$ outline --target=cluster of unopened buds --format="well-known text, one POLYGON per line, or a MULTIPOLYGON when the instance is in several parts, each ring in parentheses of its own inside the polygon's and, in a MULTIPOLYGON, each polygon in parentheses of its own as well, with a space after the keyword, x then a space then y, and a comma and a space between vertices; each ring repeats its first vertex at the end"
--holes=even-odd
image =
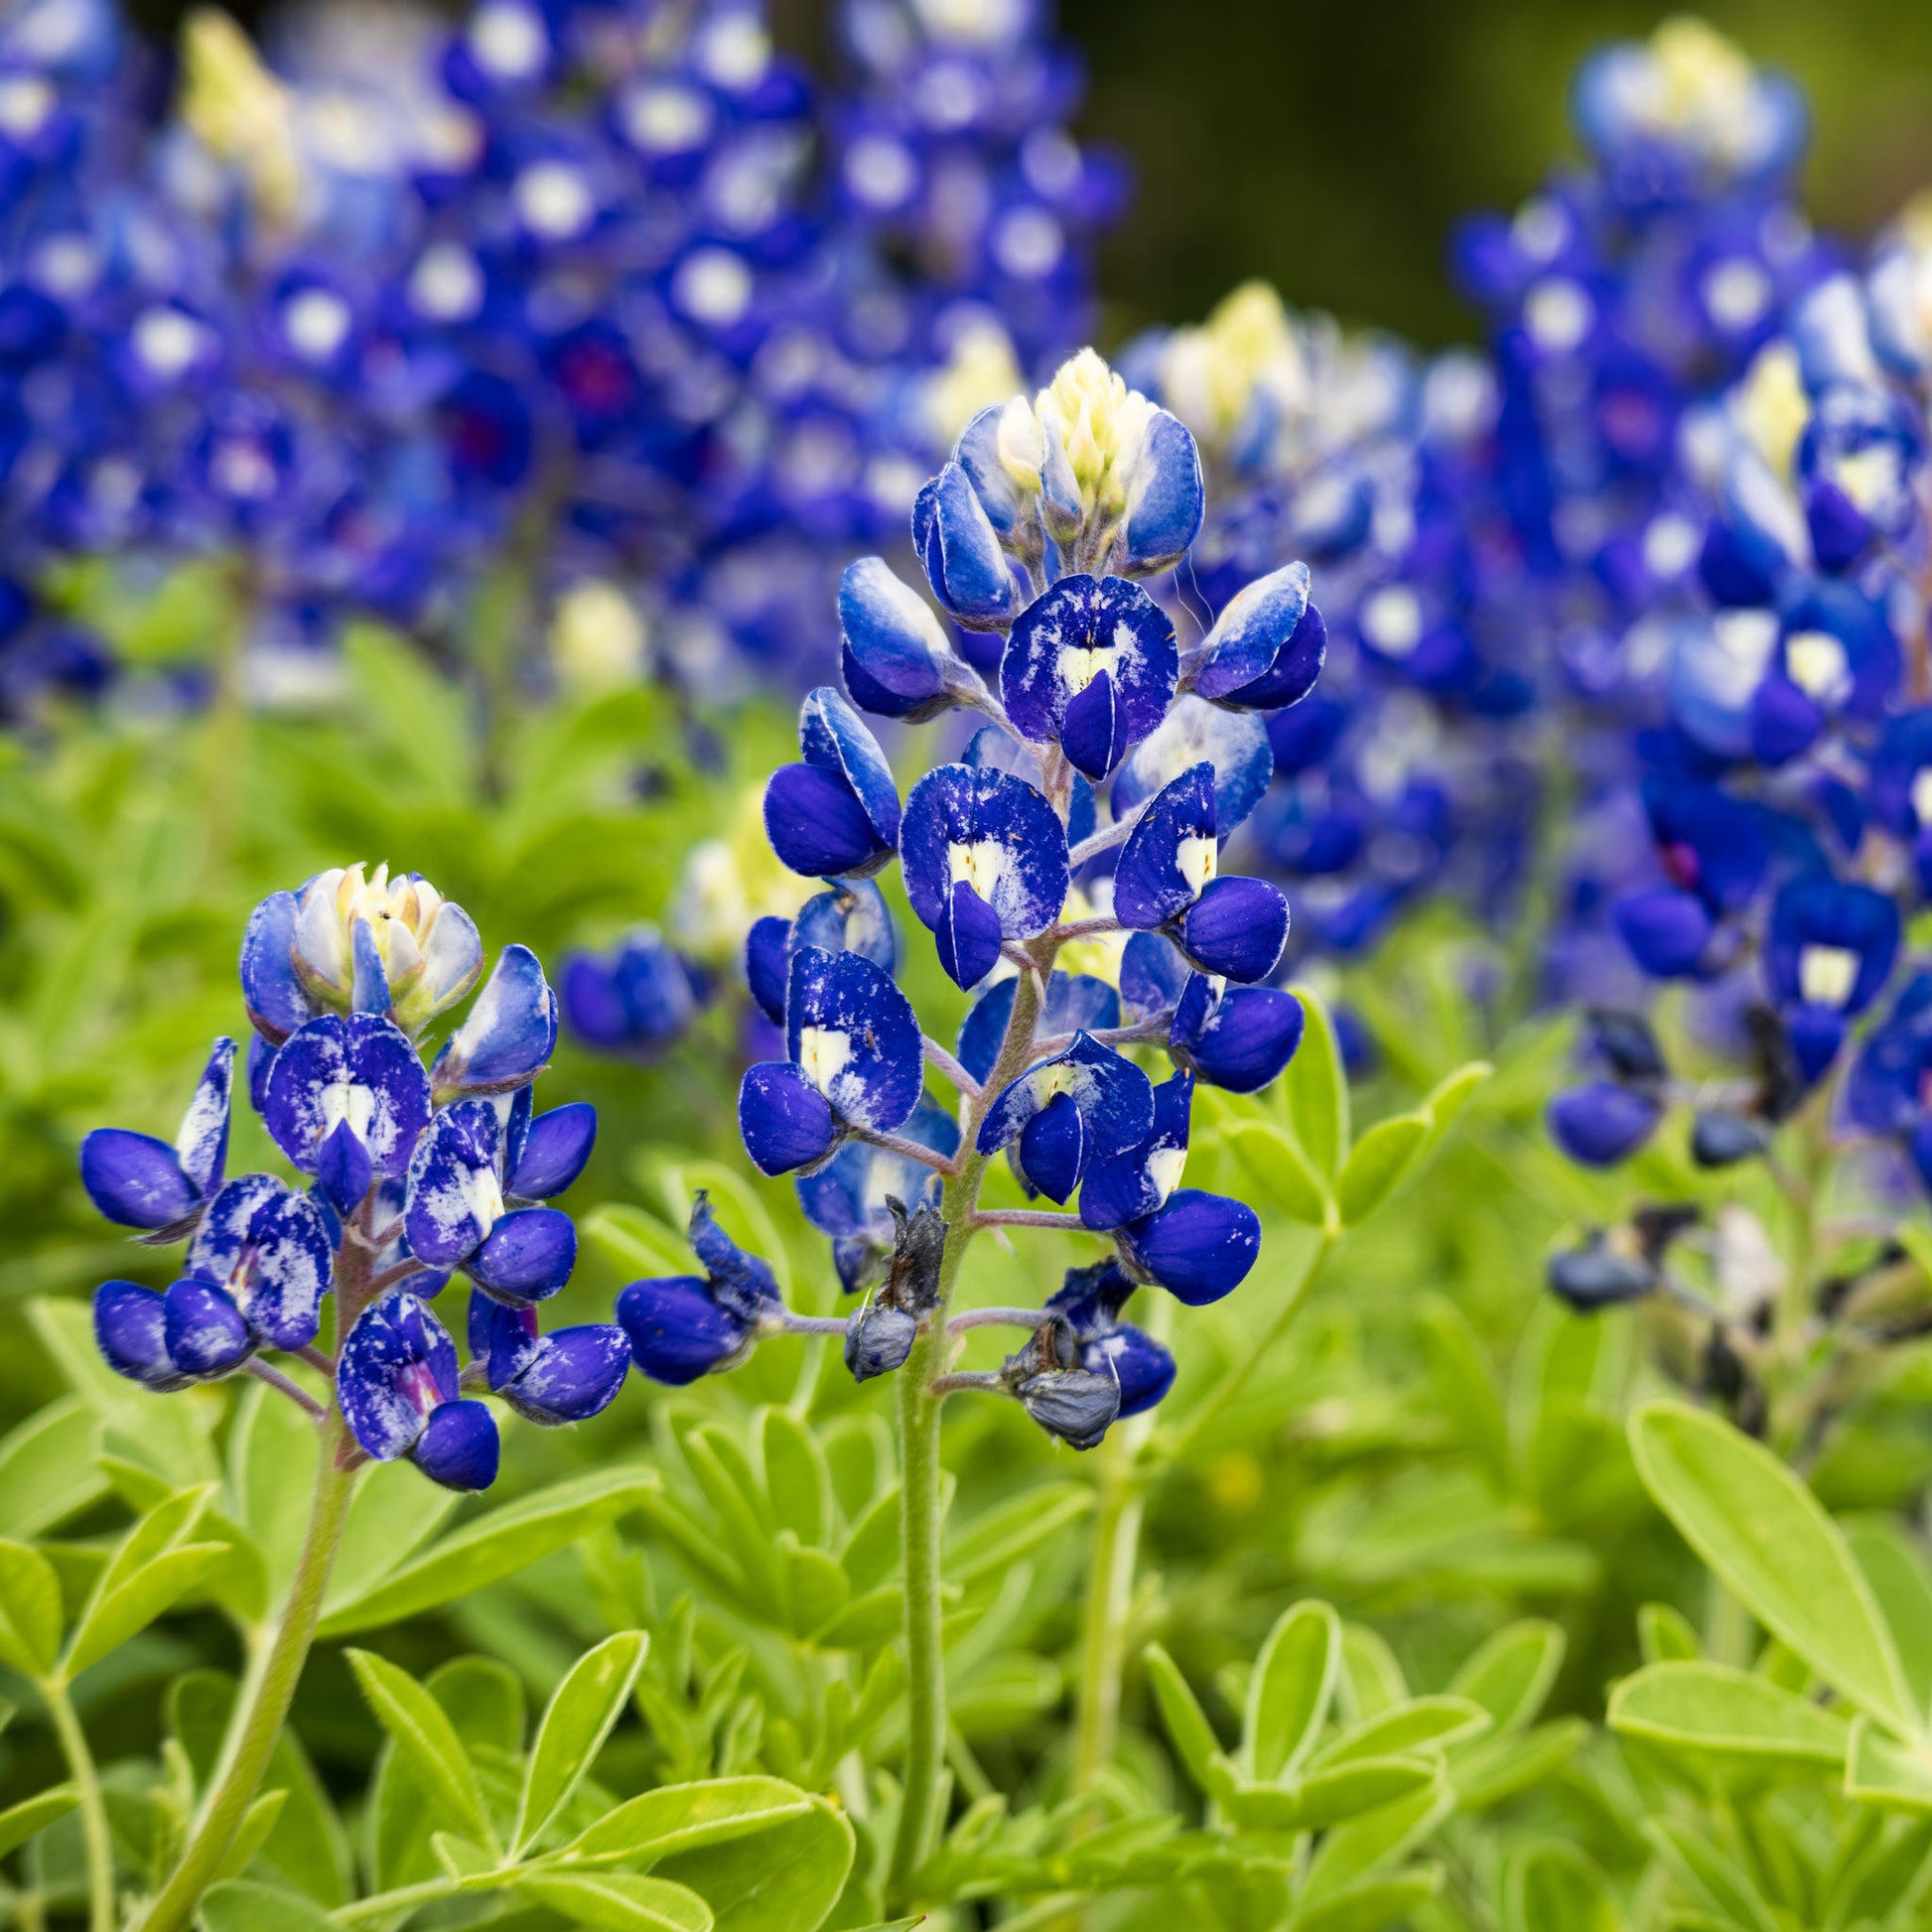
POLYGON ((785 1036, 785 1057, 751 1066, 740 1089, 739 1123, 750 1158, 765 1175, 793 1174, 807 1218, 830 1237, 842 1286, 869 1298, 845 1322, 789 1315, 765 1265, 735 1250, 701 1212, 692 1237, 708 1273, 630 1288, 623 1311, 640 1366, 669 1382, 736 1364, 761 1335, 803 1325, 844 1328, 848 1363, 861 1378, 898 1368, 946 1313, 960 1249, 981 1228, 1044 1226, 1111 1240, 1112 1257, 1076 1271, 1044 1310, 981 1309, 949 1317, 952 1329, 1008 1321, 1033 1335, 999 1372, 938 1373, 933 1392, 978 1386, 1017 1396, 1040 1426, 1081 1448, 1167 1392, 1173 1364, 1160 1344, 1118 1318, 1134 1289, 1150 1282, 1196 1306, 1228 1294, 1255 1265, 1260 1222, 1245 1203, 1181 1185, 1196 1080, 1246 1092, 1268 1085, 1297 1050, 1305 1017, 1295 997, 1268 985, 1288 937, 1288 903, 1272 884, 1219 872, 1221 847, 1266 789, 1272 764, 1264 715, 1306 697, 1320 669, 1323 635, 1305 566, 1290 564, 1234 596, 1210 632, 1187 648, 1147 583, 1168 574, 1200 528, 1204 489, 1192 436, 1084 350, 1045 389, 977 414, 913 509, 913 541, 941 615, 876 557, 849 567, 839 596, 846 691, 814 689, 800 711, 800 760, 773 772, 763 797, 766 835, 785 867, 826 883, 795 918, 764 917, 751 929, 745 965, 755 1002, 785 1036), (930 1036, 895 977, 899 942, 877 879, 897 858, 910 911, 932 935, 941 967, 975 1001, 951 1047, 930 1036), (854 705, 886 718, 920 722, 959 709, 978 725, 955 759, 922 773, 902 800, 884 751, 854 705), (1003 1152, 1023 1189, 1062 1210, 980 1205, 985 1168, 1003 1152), (1158 1086, 1128 1049, 1164 1049, 1173 1072, 1158 1086), (1055 962, 1074 941, 1108 970, 1066 971, 1055 962), (952 1110, 925 1097, 929 1070, 954 1089, 952 1110))
POLYGON ((362 867, 328 872, 257 906, 241 946, 240 985, 254 1032, 245 1072, 249 1098, 298 1180, 263 1172, 225 1178, 236 1046, 220 1038, 174 1144, 119 1128, 96 1129, 81 1144, 81 1178, 100 1212, 154 1244, 189 1243, 179 1278, 163 1292, 128 1280, 105 1283, 94 1297, 97 1343, 115 1371, 162 1392, 241 1373, 260 1377, 325 1421, 331 1406, 266 1357, 279 1353, 318 1371, 332 1388, 358 1459, 408 1459, 453 1489, 485 1488, 495 1476, 500 1445, 485 1393, 540 1426, 583 1421, 615 1399, 631 1360, 622 1326, 599 1323, 540 1332, 537 1310, 570 1279, 578 1245, 570 1216, 545 1203, 573 1183, 593 1151, 597 1116, 581 1102, 535 1114, 532 1089, 556 1045, 556 1002, 533 952, 508 945, 466 1018, 425 1066, 423 1033, 476 987, 484 967, 483 941, 470 917, 417 875, 364 877, 362 867), (467 1366, 432 1305, 458 1272, 471 1281, 467 1366), (318 1344, 332 1294, 340 1348, 333 1356, 318 1344))

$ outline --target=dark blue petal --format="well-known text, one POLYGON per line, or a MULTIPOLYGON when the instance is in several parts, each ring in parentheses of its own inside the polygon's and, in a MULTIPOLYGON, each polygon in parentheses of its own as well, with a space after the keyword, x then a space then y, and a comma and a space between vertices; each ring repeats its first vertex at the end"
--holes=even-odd
POLYGON ((882 557, 860 558, 845 569, 839 586, 838 607, 845 675, 855 700, 881 715, 916 719, 932 715, 949 705, 948 686, 954 660, 944 629, 922 599, 893 573, 882 557))
POLYGON ((352 979, 350 997, 350 1011, 359 1014, 388 1015, 393 1004, 387 971, 370 922, 357 916, 351 930, 352 979))
POLYGON ((368 1151, 347 1120, 343 1121, 323 1140, 316 1169, 316 1185, 337 1213, 345 1219, 351 1216, 367 1192, 374 1174, 368 1151))
MULTIPOLYGON (((1213 701, 1232 707, 1275 713, 1267 722, 1278 768, 1311 761, 1310 741, 1297 731, 1288 708, 1303 706, 1324 669, 1328 638, 1322 614, 1311 604, 1265 674, 1213 701)), ((1331 711, 1329 720, 1316 720, 1311 727, 1315 743, 1326 737, 1326 748, 1331 748, 1339 711, 1331 711)), ((1325 756, 1325 748, 1313 756, 1325 756)))
POLYGON ((1624 896, 1613 903, 1610 914, 1618 932, 1640 969, 1653 976, 1667 978, 1694 974, 1705 959, 1716 925, 1698 896, 1672 888, 1658 888, 1624 896))
POLYGON ((1553 1138, 1571 1159, 1589 1167, 1610 1167, 1628 1158, 1650 1138, 1663 1115, 1657 1100, 1611 1081, 1595 1081, 1557 1095, 1548 1107, 1548 1122, 1553 1138))
POLYGON ((1294 995, 1274 989, 1230 988, 1215 998, 1205 976, 1194 974, 1181 998, 1171 1036, 1172 1049, 1208 1083, 1233 1092, 1255 1092, 1267 1087, 1286 1067, 1301 1044, 1306 1023, 1305 1011, 1294 995))
POLYGON ((1053 923, 1065 901, 1069 881, 1065 832, 1051 806, 1035 787, 996 769, 947 763, 924 775, 908 795, 900 843, 906 890, 916 915, 934 931, 951 909, 954 886, 964 880, 991 906, 1007 939, 1035 937, 1053 923))
POLYGON ((540 1339, 528 1364, 496 1391, 518 1414, 541 1426, 557 1426, 587 1420, 607 1408, 621 1390, 631 1361, 631 1350, 624 1328, 610 1323, 561 1328, 540 1339))
POLYGON ((1020 1136, 1027 1125, 1058 1095, 1070 1096, 1083 1116, 1091 1144, 1087 1157, 1119 1154, 1146 1137, 1154 1118, 1154 1089, 1142 1069, 1082 1032, 1064 1051, 1039 1062, 1023 1073, 998 1096, 981 1124, 976 1147, 981 1154, 993 1154, 1020 1136))
POLYGON ((923 1081, 923 1050, 918 1021, 908 1000, 890 975, 861 954, 802 947, 793 957, 786 1003, 787 1051, 842 1124, 882 1132, 895 1131, 916 1108, 923 1081))
POLYGON ((1176 1190, 1159 1212, 1122 1230, 1121 1240, 1136 1265, 1188 1306, 1200 1306, 1219 1300, 1234 1289, 1248 1275, 1259 1253, 1260 1225, 1255 1213, 1244 1203, 1188 1187, 1176 1190))
POLYGON ((1122 956, 1120 977, 1123 1002, 1138 1020, 1176 1007, 1193 973, 1167 937, 1151 932, 1135 932, 1128 940, 1122 956))
POLYGON ((579 1101, 545 1112, 532 1120, 505 1190, 508 1195, 525 1200, 545 1200, 563 1192, 579 1177, 593 1151, 598 1127, 596 1107, 579 1101))
POLYGON ((1197 447, 1190 432, 1167 410, 1155 409, 1131 475, 1124 537, 1124 567, 1137 575, 1151 575, 1175 563, 1191 544, 1200 528, 1204 512, 1204 490, 1197 447))
POLYGON ((630 1284, 620 1295, 616 1310, 637 1367, 652 1380, 681 1387, 732 1362, 745 1346, 748 1329, 713 1301, 703 1281, 689 1277, 647 1280, 630 1284))
POLYGON ((241 947, 240 974, 243 997, 251 1021, 264 1036, 277 1045, 314 1016, 315 1008, 301 982, 294 963, 294 944, 298 907, 297 895, 280 891, 259 903, 249 919, 241 947))
POLYGON ((252 1354, 255 1344, 240 1311, 223 1291, 206 1282, 190 1278, 174 1282, 163 1298, 163 1336, 168 1355, 181 1373, 198 1378, 216 1377, 232 1371, 252 1354))
POLYGON ((748 985, 755 1004, 775 1027, 784 1025, 784 1004, 792 929, 790 921, 769 914, 755 921, 747 936, 745 962, 748 985))
POLYGON ((862 877, 878 871, 890 861, 894 847, 880 838, 860 800, 840 774, 802 763, 778 767, 768 780, 763 801, 763 821, 767 839, 780 862, 792 871, 811 876, 862 877))
POLYGON ((483 1364, 491 1390, 496 1391, 533 1359, 539 1338, 539 1320, 535 1308, 513 1307, 495 1301, 480 1289, 473 1289, 468 1311, 467 1334, 472 1359, 483 1364))
POLYGON ((920 552, 935 596, 962 623, 975 628, 1002 628, 1013 617, 1019 602, 1018 588, 993 525, 963 467, 950 461, 922 491, 927 533, 920 552))
POLYGON ((1018 1166, 1032 1188, 1062 1204, 1081 1182, 1091 1152, 1091 1142, 1081 1110, 1070 1092, 1059 1092, 1027 1122, 1018 1139, 1018 1166))
POLYGON ((420 1435, 409 1453, 411 1460, 441 1486, 461 1492, 477 1492, 490 1487, 499 1467, 500 1442, 495 1423, 484 1404, 471 1399, 446 1402, 430 1413, 420 1435))
MULTIPOLYGON (((892 917, 878 886, 871 879, 837 882, 831 889, 805 901, 790 929, 785 974, 789 969, 789 953, 807 945, 829 952, 852 951, 864 956, 890 974, 896 969, 897 949, 892 917)), ((783 1007, 782 979, 777 999, 783 1007)), ((783 1025, 782 1012, 778 1013, 775 1023, 783 1025)))
POLYGON ((1215 875, 1218 858, 1214 809, 1214 774, 1212 764, 1202 760, 1166 785, 1143 812, 1123 846, 1114 877, 1114 915, 1124 926, 1150 932, 1186 908, 1215 875))
POLYGON ((964 879, 953 884, 933 935, 941 967, 961 988, 970 990, 984 980, 998 963, 1001 955, 1002 936, 1000 916, 964 879))
POLYGON ((1310 574, 1306 563, 1293 562, 1246 586, 1229 601, 1203 643, 1207 656, 1194 687, 1204 698, 1223 699, 1260 679, 1271 670, 1309 610, 1310 574))
POLYGON ((1111 1374, 1120 1388, 1120 1421, 1155 1407, 1171 1389, 1176 1374, 1175 1360, 1166 1347, 1139 1328, 1125 1323, 1108 1335, 1087 1345, 1082 1349, 1081 1366, 1090 1372, 1111 1374))
POLYGON ((79 1154, 80 1176, 91 1201, 101 1214, 117 1224, 151 1230, 171 1226, 186 1217, 200 1201, 199 1191, 183 1172, 175 1149, 157 1138, 118 1128, 95 1129, 82 1138, 79 1154))
POLYGON ((1205 972, 1246 984, 1265 979, 1280 961, 1289 930, 1289 905, 1279 889, 1268 882, 1251 878, 1227 876, 1212 880, 1175 924, 1175 937, 1190 961, 1205 972))
POLYGON ((826 1099, 797 1066, 787 1062, 762 1062, 748 1069, 741 1084, 738 1108, 739 1129, 747 1152, 762 1173, 775 1176, 817 1163, 834 1148, 840 1128, 826 1099))
POLYGON ((490 1094, 504 1092, 533 1080, 549 1063, 556 1045, 559 1007, 535 954, 524 946, 507 945, 467 1019, 441 1049, 432 1069, 432 1083, 439 1103, 456 1094, 490 1094))
POLYGON ((238 1307, 252 1333, 274 1347, 293 1350, 310 1344, 318 1333, 321 1301, 330 1284, 335 1250, 322 1206, 309 1196, 290 1192, 272 1176, 254 1175, 231 1182, 211 1204, 190 1252, 189 1272, 223 1287, 238 1307))
POLYGON ((900 806, 891 767, 871 731, 843 695, 830 686, 819 686, 809 693, 800 710, 799 739, 805 763, 843 778, 865 813, 879 843, 889 848, 897 847, 900 806))
POLYGON ((231 1038, 217 1038, 196 1093, 181 1123, 176 1145, 181 1171, 200 1194, 208 1195, 220 1187, 228 1149, 233 1067, 235 1048, 231 1038))
MULTIPOLYGON (((1095 976, 1055 971, 1048 980, 1045 1007, 1036 1025, 1037 1034, 1051 1035, 1109 1030, 1121 1025, 1120 993, 1095 976)), ((1016 975, 994 983, 978 998, 961 1027, 955 1054, 972 1077, 983 1082, 990 1076, 1008 1030, 1018 981, 1016 975)))
POLYGON ((567 1214, 547 1207, 530 1207, 504 1213, 463 1265, 473 1281, 498 1299, 515 1305, 539 1302, 557 1293, 568 1280, 576 1260, 577 1244, 573 1221, 567 1214))
POLYGON ((361 1449, 375 1460, 393 1460, 408 1453, 421 1437, 427 1416, 436 1408, 455 1399, 458 1389, 456 1355, 447 1331, 417 1296, 399 1288, 388 1293, 359 1315, 343 1343, 338 1368, 338 1390, 345 1418, 361 1449))
POLYGON ((1779 1002, 1817 1006, 1851 1017, 1863 1011, 1879 993, 1890 974, 1899 943, 1899 916, 1895 900, 1869 887, 1810 876, 1784 886, 1773 902, 1764 958, 1766 978, 1779 1002))
POLYGON ((93 1305, 94 1334, 100 1353, 114 1371, 158 1391, 169 1392, 189 1386, 193 1378, 181 1372, 169 1356, 164 1335, 163 1297, 149 1288, 119 1280, 103 1284, 96 1292, 93 1305))
POLYGON ((345 1019, 327 1015, 306 1023, 278 1051, 266 1085, 264 1117, 272 1136, 297 1169, 314 1173, 323 1139, 345 1118, 359 1133, 377 1174, 400 1175, 430 1113, 429 1081, 408 1038, 392 1023, 380 1017, 357 1015, 345 1019))

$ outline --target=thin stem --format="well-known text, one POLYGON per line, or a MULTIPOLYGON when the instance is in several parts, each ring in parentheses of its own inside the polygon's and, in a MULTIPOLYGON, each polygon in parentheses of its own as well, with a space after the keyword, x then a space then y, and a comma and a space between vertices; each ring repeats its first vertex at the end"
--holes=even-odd
POLYGON ((1000 1227, 1032 1227, 1073 1232, 1096 1232, 1087 1228, 1077 1213, 1057 1212, 1043 1210, 992 1208, 975 1210, 970 1218, 973 1228, 1000 1227))
POLYGON ((906 1752, 899 1819, 892 1859, 889 1891, 894 1900, 904 1900, 941 1831, 945 1803, 948 1726, 941 1594, 941 1537, 942 1529, 940 1433, 943 1393, 937 1386, 953 1344, 946 1318, 965 1252, 975 1233, 974 1214, 988 1158, 976 1150, 977 1132, 991 1094, 1001 1091, 1027 1065, 1040 1010, 1041 978, 1032 957, 1019 982, 1000 1054, 980 1097, 968 1101, 960 1162, 944 1182, 939 1210, 948 1228, 939 1268, 936 1301, 898 1377, 901 1496, 901 1547, 905 1604, 907 1687, 906 1752))
POLYGON ((333 1381, 337 1368, 336 1359, 325 1350, 312 1343, 296 1351, 297 1357, 325 1374, 333 1381))
POLYGON ((848 1318, 843 1316, 811 1316, 799 1314, 787 1310, 771 1320, 777 1331, 789 1334, 845 1334, 848 1329, 848 1318))
POLYGON ((243 1372, 273 1388, 293 1401, 317 1421, 325 1421, 329 1413, 327 1408, 281 1372, 257 1358, 252 1358, 243 1365, 243 1372))
POLYGON ((957 1173, 956 1164, 921 1144, 897 1134, 860 1129, 857 1138, 944 1175, 957 1173))
POLYGON ((74 1711, 66 1685, 58 1676, 35 1681, 48 1710, 79 1801, 88 1883, 90 1932, 112 1932, 116 1922, 112 1845, 100 1782, 83 1729, 74 1711))
POLYGON ((1073 847, 1069 853, 1069 868, 1076 871, 1087 862, 1124 841, 1138 821, 1139 814, 1135 813, 1101 828, 1073 847))
POLYGON ((216 1781, 202 1810, 178 1865, 141 1924, 140 1932, 180 1932, 189 1925, 202 1895, 214 1878, 257 1792, 279 1738, 311 1645, 353 1489, 352 1438, 341 1420, 323 1441, 308 1529, 289 1591, 260 1672, 230 1727, 216 1781))
POLYGON ((371 1276, 365 1289, 370 1301, 388 1289, 416 1275, 428 1272, 420 1261, 410 1256, 371 1276))
POLYGON ((955 1394, 970 1391, 997 1391, 1004 1387, 999 1373, 992 1371, 955 1371, 935 1378, 926 1392, 937 1400, 955 1394))
POLYGON ((1075 1796, 1089 1795, 1113 1757, 1118 1728, 1120 1699, 1129 1637, 1129 1621, 1146 1491, 1134 1468, 1134 1452, 1119 1426, 1103 1441, 1095 1540, 1088 1580, 1073 1781, 1075 1796))
POLYGON ((367 1920, 384 1920, 394 1915, 398 1918, 417 1907, 455 1895, 461 1889, 461 1881, 450 1877, 438 1877, 363 1898, 335 1908, 333 1916, 342 1923, 352 1924, 367 1920))
MULTIPOLYGON (((1143 1020, 1123 1027, 1088 1031, 1088 1037, 1098 1043, 1111 1045, 1164 1043, 1170 1035, 1173 1019, 1173 1009, 1163 1009, 1143 1020)), ((1061 1051, 1072 1044, 1075 1035, 1046 1035, 1036 1041, 1035 1051, 1044 1056, 1061 1051)))
POLYGON ((922 1044, 925 1057, 961 1094, 969 1098, 978 1098, 982 1091, 981 1083, 948 1051, 929 1036, 922 1035, 922 1044))
POLYGON ((1047 1318, 1045 1310, 1033 1310, 1016 1307, 987 1307, 968 1311, 950 1317, 947 1326, 954 1333, 985 1326, 1006 1325, 1035 1329, 1047 1318))
POLYGON ((1152 1438, 1146 1451, 1170 1467, 1183 1461, 1201 1438, 1239 1394, 1294 1321, 1340 1237, 1335 1233, 1324 1230, 1282 1306, 1262 1337, 1246 1349, 1241 1358, 1191 1414, 1177 1436, 1152 1438))
POLYGON ((1077 940, 1119 932, 1123 929, 1116 918, 1109 913, 1056 924, 1042 937, 1054 947, 1077 940))

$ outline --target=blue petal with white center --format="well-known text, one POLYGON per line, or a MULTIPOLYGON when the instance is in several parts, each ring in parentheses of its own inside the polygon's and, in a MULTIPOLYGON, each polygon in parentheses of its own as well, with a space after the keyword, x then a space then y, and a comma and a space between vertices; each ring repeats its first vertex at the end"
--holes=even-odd
POLYGON ((877 556, 855 560, 842 575, 838 595, 843 673, 850 698, 866 712, 917 722, 936 716, 953 703, 953 683, 966 669, 955 656, 942 626, 924 601, 877 556))
POLYGON ((186 1273, 218 1287, 233 1300, 251 1333, 277 1348, 295 1350, 313 1342, 319 1329, 321 1300, 330 1287, 334 1251, 323 1212, 311 1198, 292 1191, 276 1176, 250 1173, 226 1184, 209 1204, 189 1251, 186 1273))
POLYGON ((1182 1070, 1154 1089, 1154 1117, 1148 1133, 1122 1153, 1098 1158, 1090 1165, 1082 1186, 1079 1212, 1084 1225, 1097 1231, 1109 1231, 1159 1211, 1178 1185, 1186 1162, 1194 1075, 1182 1070))
POLYGON ((942 964, 956 983, 968 988, 978 983, 996 964, 1001 939, 1034 937, 1052 924, 1064 903, 1069 882, 1066 839, 1058 817, 1039 790, 999 770, 950 763, 927 773, 908 796, 901 836, 901 857, 907 893, 916 915, 939 937, 942 964))
POLYGON ((1110 774, 1133 746, 1148 738, 1162 722, 1174 691, 1179 658, 1173 623, 1145 590, 1123 577, 1065 576, 1020 616, 1001 663, 1002 696, 1010 719, 1020 734, 1036 742, 1059 741, 1074 766, 1094 780, 1110 774))
POLYGON ((558 1003, 534 951, 514 943, 505 947, 469 1016, 443 1046, 431 1068, 431 1079, 439 1105, 457 1096, 504 1093, 535 1079, 548 1064, 555 1050, 558 1027, 558 1003))
POLYGON ((456 1267, 475 1251, 505 1212, 501 1178, 502 1127, 496 1108, 484 1099, 461 1101, 440 1111, 418 1141, 408 1168, 404 1230, 413 1256, 437 1270, 456 1267))
POLYGON ((1190 906, 1218 871, 1213 765, 1202 760, 1166 785, 1143 812, 1123 846, 1114 874, 1114 914, 1123 926, 1140 931, 1154 931, 1190 906))
POLYGON ((467 1489, 488 1486, 496 1467, 496 1433, 482 1405, 461 1401, 457 1353, 447 1330, 416 1295, 396 1289, 362 1312, 344 1342, 338 1368, 338 1388, 345 1418, 361 1449, 373 1459, 385 1461, 408 1457, 445 1486, 467 1489))
POLYGON ((868 877, 888 864, 898 842, 900 807, 891 769, 875 739, 848 701, 830 686, 810 692, 799 713, 802 762, 780 767, 767 783, 763 807, 765 831, 775 854, 789 869, 812 877, 868 877))
POLYGON ((1128 1059, 1082 1033, 1062 1051, 1030 1067, 999 1094, 983 1121, 977 1139, 977 1152, 988 1155, 1019 1142, 1019 1164, 1028 1182, 1057 1200, 1067 1199, 1094 1159, 1119 1156, 1149 1134, 1154 1118, 1154 1091, 1146 1075, 1128 1059))
POLYGON ((1191 694, 1177 699, 1160 728, 1128 757, 1116 777, 1111 797, 1115 818, 1125 818, 1195 764, 1205 761, 1213 767, 1215 783, 1215 822, 1220 835, 1227 836, 1251 814, 1273 775, 1273 756, 1264 722, 1252 712, 1230 712, 1191 694))
POLYGON ((277 1145, 301 1172, 315 1173, 324 1141, 345 1121, 364 1146, 375 1173, 391 1177, 404 1173, 417 1138, 430 1118, 430 1082, 409 1039, 387 1019, 368 1015, 322 1016, 305 1024, 277 1052, 266 1083, 264 1118, 277 1145))

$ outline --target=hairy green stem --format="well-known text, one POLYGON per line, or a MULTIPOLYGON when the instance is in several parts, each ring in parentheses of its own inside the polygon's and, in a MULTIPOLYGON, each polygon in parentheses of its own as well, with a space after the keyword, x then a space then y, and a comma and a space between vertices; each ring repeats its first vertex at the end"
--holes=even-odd
POLYGON ((36 1681, 50 1716, 79 1801, 88 1884, 90 1932, 113 1932, 115 1921, 115 1890, 111 1839, 97 1770, 65 1682, 56 1676, 36 1681))
POLYGON ((1135 1468, 1135 1450, 1116 1429, 1103 1444, 1094 1546, 1088 1580, 1077 1708, 1076 1749, 1072 1782, 1075 1795, 1088 1795, 1112 1760, 1117 1738, 1122 1680, 1125 1668, 1141 1527, 1145 1504, 1145 1485, 1135 1468))
POLYGON ((941 1600, 941 1543, 942 1533, 940 1428, 943 1394, 931 1386, 946 1372, 953 1342, 946 1323, 963 1257, 976 1231, 973 1219, 988 1159, 977 1151, 977 1133, 987 1106, 1029 1062, 1039 1013, 1039 976, 1023 972, 1017 981, 1014 1006, 1000 1055, 979 1095, 966 1102, 959 1169, 942 1185, 940 1213, 948 1227, 940 1265, 937 1304, 926 1317, 898 1380, 901 1495, 901 1550, 904 1587, 907 1678, 907 1743, 901 1805, 892 1863, 890 1893, 902 1902, 939 1834, 944 1802, 948 1728, 941 1600))
POLYGON ((141 1924, 141 1932, 179 1932, 190 1923, 202 1895, 214 1878, 259 1788, 281 1734, 312 1642, 354 1486, 353 1440, 340 1418, 324 1435, 309 1524, 289 1591, 260 1668, 231 1724, 217 1779, 198 1818, 181 1861, 141 1924))

